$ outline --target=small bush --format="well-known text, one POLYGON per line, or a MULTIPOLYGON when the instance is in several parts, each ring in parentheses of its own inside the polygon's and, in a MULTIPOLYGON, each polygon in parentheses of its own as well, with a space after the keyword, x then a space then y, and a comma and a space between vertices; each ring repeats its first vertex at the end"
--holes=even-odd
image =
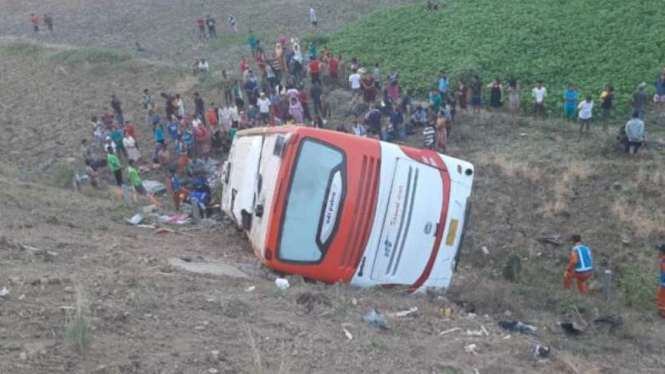
POLYGON ((632 307, 648 309, 652 309, 655 302, 655 292, 657 284, 656 271, 648 267, 636 262, 627 263, 625 270, 618 279, 619 288, 624 292, 625 301, 627 306, 632 307))
POLYGON ((52 174, 53 184, 58 187, 63 188, 70 188, 72 185, 74 177, 76 172, 73 166, 63 164, 59 164, 53 167, 52 174))
POLYGON ((70 347, 80 354, 84 354, 87 350, 92 337, 91 322, 91 315, 89 303, 85 296, 82 285, 78 284, 76 288, 76 304, 72 312, 68 314, 66 333, 66 338, 70 347))

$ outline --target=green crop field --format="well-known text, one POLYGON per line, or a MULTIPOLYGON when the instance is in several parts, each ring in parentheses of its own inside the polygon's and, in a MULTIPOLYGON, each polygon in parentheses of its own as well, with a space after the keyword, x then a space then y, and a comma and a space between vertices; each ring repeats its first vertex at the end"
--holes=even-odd
POLYGON ((611 84, 615 86, 617 114, 627 115, 630 96, 640 82, 652 83, 658 78, 660 69, 665 65, 665 8, 660 0, 501 0, 443 0, 440 11, 428 11, 423 3, 398 7, 374 13, 331 36, 327 43, 334 53, 341 53, 347 61, 356 56, 363 65, 368 66, 376 61, 382 64, 384 73, 392 65, 400 70, 404 87, 413 89, 421 95, 436 85, 439 69, 445 69, 455 82, 460 76, 478 73, 486 84, 496 77, 505 82, 510 79, 518 79, 522 87, 522 106, 530 105, 531 99, 530 91, 536 80, 542 79, 549 92, 549 109, 562 108, 561 95, 567 82, 575 82, 581 97, 590 95, 597 99, 604 85, 611 84))

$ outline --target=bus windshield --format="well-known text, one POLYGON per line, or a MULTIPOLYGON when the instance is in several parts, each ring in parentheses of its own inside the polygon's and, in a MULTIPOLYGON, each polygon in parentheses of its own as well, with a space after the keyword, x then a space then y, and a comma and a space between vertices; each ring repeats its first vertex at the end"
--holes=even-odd
POLYGON ((290 186, 286 199, 286 205, 282 221, 281 234, 278 249, 278 258, 284 262, 305 263, 318 263, 323 259, 337 228, 338 219, 344 199, 346 179, 345 168, 345 155, 338 149, 320 141, 306 138, 300 144, 290 186))

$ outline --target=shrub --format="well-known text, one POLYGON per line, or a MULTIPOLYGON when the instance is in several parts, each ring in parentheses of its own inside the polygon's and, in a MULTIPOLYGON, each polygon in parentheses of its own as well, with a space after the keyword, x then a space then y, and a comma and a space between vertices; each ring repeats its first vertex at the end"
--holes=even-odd
POLYGON ((627 306, 639 308, 650 309, 654 309, 656 287, 657 285, 656 271, 638 262, 631 262, 626 265, 624 272, 618 278, 618 282, 619 288, 623 291, 625 300, 627 306))
POLYGON ((64 164, 59 164, 53 167, 52 174, 53 183, 56 187, 65 188, 71 188, 73 181, 76 172, 73 166, 64 164))
POLYGON ((78 284, 76 288, 76 304, 74 308, 69 314, 67 320, 66 337, 70 347, 80 354, 84 354, 86 352, 92 337, 91 322, 91 315, 89 303, 85 296, 82 285, 78 284))

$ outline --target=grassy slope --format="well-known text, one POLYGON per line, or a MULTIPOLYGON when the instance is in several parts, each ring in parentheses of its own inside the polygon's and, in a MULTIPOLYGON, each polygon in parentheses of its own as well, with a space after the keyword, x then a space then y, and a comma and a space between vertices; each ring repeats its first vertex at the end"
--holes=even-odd
POLYGON ((539 79, 543 79, 552 96, 559 96, 567 82, 576 82, 581 94, 597 96, 605 83, 613 83, 617 91, 619 105, 624 107, 636 85, 643 81, 651 82, 656 79, 665 56, 664 48, 665 42, 659 32, 665 25, 664 11, 661 2, 653 0, 634 2, 619 0, 593 1, 581 0, 536 0, 528 2, 520 0, 466 0, 450 2, 438 12, 428 12, 422 4, 394 8, 376 13, 334 35, 330 43, 332 50, 357 57, 366 64, 380 61, 385 65, 392 64, 400 68, 405 86, 415 88, 422 93, 435 84, 439 69, 446 69, 456 77, 463 71, 479 71, 483 80, 487 81, 496 77, 505 80, 515 77, 527 88, 539 79))

